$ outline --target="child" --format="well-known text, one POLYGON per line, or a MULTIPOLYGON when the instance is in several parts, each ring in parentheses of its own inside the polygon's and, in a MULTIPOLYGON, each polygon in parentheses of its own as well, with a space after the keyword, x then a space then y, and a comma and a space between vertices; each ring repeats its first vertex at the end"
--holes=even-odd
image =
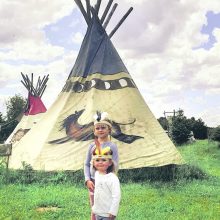
POLYGON ((95 183, 94 200, 94 204, 92 208, 92 210, 96 217, 96 220, 114 220, 116 217, 118 211, 120 200, 121 194, 120 189, 120 185, 118 177, 114 174, 115 171, 114 162, 112 162, 112 155, 111 155, 107 153, 107 155, 94 155, 92 161, 93 159, 93 165, 96 171, 95 174, 95 183))
MULTIPOLYGON (((92 208, 94 200, 95 177, 95 170, 93 166, 91 165, 92 159, 92 155, 97 154, 104 154, 107 152, 111 151, 112 153, 112 159, 114 162, 116 170, 117 170, 118 164, 118 150, 116 145, 110 141, 111 127, 112 127, 110 121, 107 116, 109 115, 105 112, 101 113, 97 112, 95 116, 94 127, 94 132, 95 138, 94 142, 89 145, 89 148, 87 152, 84 169, 85 182, 87 187, 89 190, 90 204, 92 208)), ((91 213, 91 220, 92 220, 96 219, 93 213, 91 213)))

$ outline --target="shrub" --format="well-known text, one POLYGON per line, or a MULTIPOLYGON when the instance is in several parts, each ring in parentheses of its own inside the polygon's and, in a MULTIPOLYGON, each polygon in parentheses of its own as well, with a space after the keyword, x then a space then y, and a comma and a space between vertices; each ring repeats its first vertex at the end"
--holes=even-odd
POLYGON ((191 131, 193 131, 194 137, 197 139, 204 140, 202 139, 207 139, 207 131, 208 131, 207 127, 204 122, 203 122, 201 118, 200 117, 197 121, 193 116, 191 119, 187 119, 190 127, 191 131))
POLYGON ((168 130, 168 123, 166 118, 164 117, 159 117, 161 118, 157 119, 161 126, 164 130, 168 130))
POLYGON ((181 117, 177 116, 178 117, 173 117, 171 132, 171 136, 173 141, 177 144, 180 145, 186 143, 190 137, 190 128, 188 124, 187 119, 185 117, 181 117))
POLYGON ((210 136, 211 140, 212 140, 220 142, 220 126, 217 127, 212 130, 211 137, 210 136))

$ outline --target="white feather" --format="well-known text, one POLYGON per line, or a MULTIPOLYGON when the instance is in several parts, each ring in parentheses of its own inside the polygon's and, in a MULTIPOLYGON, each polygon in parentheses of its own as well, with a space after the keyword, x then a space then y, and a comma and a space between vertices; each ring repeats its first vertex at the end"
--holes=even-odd
POLYGON ((102 112, 101 115, 101 121, 107 119, 108 119, 108 113, 106 112, 102 112))
POLYGON ((97 120, 98 119, 98 115, 96 114, 93 116, 94 120, 97 120))

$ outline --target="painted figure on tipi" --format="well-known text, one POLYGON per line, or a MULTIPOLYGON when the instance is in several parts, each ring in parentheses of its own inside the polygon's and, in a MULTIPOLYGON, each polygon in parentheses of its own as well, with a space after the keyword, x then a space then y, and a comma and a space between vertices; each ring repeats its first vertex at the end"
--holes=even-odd
POLYGON ((109 1, 102 15, 98 16, 101 1, 98 0, 95 8, 90 7, 90 1, 86 1, 86 11, 80 0, 75 0, 81 11, 84 17, 88 27, 77 58, 64 87, 54 103, 44 116, 42 120, 23 138, 16 149, 12 154, 10 165, 13 169, 20 167, 21 161, 25 161, 35 169, 50 170, 78 170, 83 168, 83 164, 88 146, 93 138, 93 115, 98 111, 108 113, 113 127, 112 134, 112 141, 116 143, 118 147, 120 160, 119 169, 125 169, 152 166, 161 166, 169 164, 178 164, 182 163, 182 159, 179 153, 148 107, 134 82, 112 43, 110 39, 131 11, 131 7, 109 35, 105 29, 117 5, 115 4, 111 7, 113 1, 109 1))

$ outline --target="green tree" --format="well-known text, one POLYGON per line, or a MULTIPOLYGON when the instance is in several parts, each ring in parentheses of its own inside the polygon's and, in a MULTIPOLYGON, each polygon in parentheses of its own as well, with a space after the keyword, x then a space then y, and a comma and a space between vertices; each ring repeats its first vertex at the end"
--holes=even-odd
POLYGON ((5 136, 3 132, 3 126, 6 122, 4 118, 2 113, 0 111, 0 143, 2 143, 6 137, 5 136))
POLYGON ((160 124, 164 130, 168 130, 168 123, 166 118, 164 117, 159 117, 161 118, 157 119, 160 124))
POLYGON ((220 142, 220 126, 217 127, 212 130, 211 137, 212 140, 220 142))
POLYGON ((18 123, 17 118, 24 110, 25 104, 26 106, 26 101, 21 95, 17 94, 14 96, 9 98, 6 102, 6 118, 5 123, 1 129, 2 130, 1 133, 3 138, 4 136, 4 141, 9 136, 14 129, 18 123))
POLYGON ((2 124, 6 121, 5 120, 2 113, 0 111, 0 124, 2 124))
POLYGON ((187 119, 184 115, 184 111, 183 110, 179 110, 177 113, 177 115, 172 118, 171 135, 172 140, 177 144, 180 145, 187 142, 190 136, 190 133, 191 131, 189 123, 187 119))
POLYGON ((19 94, 16 94, 15 96, 8 98, 10 99, 6 101, 6 112, 7 120, 9 121, 17 118, 23 111, 26 104, 26 100, 19 94))
POLYGON ((207 127, 204 122, 203 122, 201 118, 200 118, 197 120, 196 121, 194 117, 190 118, 192 119, 188 119, 189 121, 190 126, 192 131, 193 131, 194 137, 197 139, 207 139, 207 127))

